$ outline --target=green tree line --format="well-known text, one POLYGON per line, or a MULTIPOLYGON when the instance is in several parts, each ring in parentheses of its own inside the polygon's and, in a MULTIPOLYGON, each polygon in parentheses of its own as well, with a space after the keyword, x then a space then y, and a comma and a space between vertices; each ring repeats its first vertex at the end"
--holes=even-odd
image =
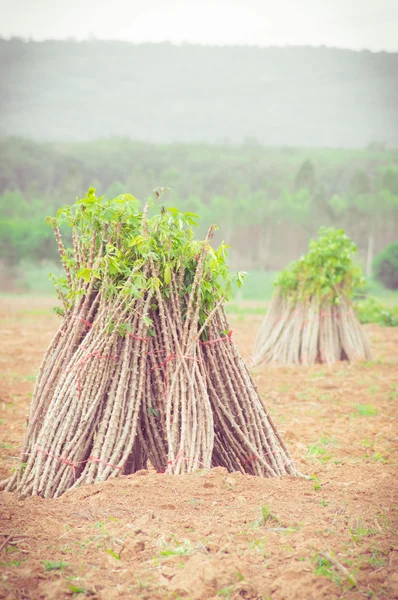
POLYGON ((230 259, 232 268, 241 269, 279 270, 306 250, 309 238, 315 236, 320 225, 342 227, 358 246, 360 259, 369 271, 374 254, 398 238, 398 151, 374 147, 363 150, 315 150, 287 148, 270 149, 248 140, 240 145, 171 144, 157 145, 118 139, 79 143, 39 143, 19 138, 1 138, 0 146, 0 253, 3 263, 12 266, 23 260, 39 261, 57 258, 51 230, 44 223, 44 218, 66 203, 73 202, 76 196, 82 196, 91 185, 108 199, 129 191, 143 202, 155 186, 165 186, 170 188, 167 204, 200 214, 202 231, 212 222, 220 225, 219 238, 232 246, 230 259))

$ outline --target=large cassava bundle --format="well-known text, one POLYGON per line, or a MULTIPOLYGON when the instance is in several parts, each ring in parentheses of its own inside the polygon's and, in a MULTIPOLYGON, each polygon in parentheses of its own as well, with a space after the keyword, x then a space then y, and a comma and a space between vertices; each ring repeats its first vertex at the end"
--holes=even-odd
POLYGON ((308 253, 298 261, 292 263, 280 273, 276 282, 276 289, 267 314, 258 334, 255 346, 255 360, 257 364, 263 361, 284 364, 305 364, 324 363, 331 364, 340 360, 369 360, 371 356, 369 343, 355 313, 352 301, 355 288, 362 283, 361 271, 352 263, 352 257, 356 251, 356 247, 343 231, 330 228, 321 228, 318 240, 310 241, 308 253))
POLYGON ((54 229, 66 277, 54 280, 62 306, 58 309, 62 322, 42 361, 33 395, 20 468, 0 487, 22 494, 56 497, 72 487, 134 472, 146 466, 148 459, 158 472, 180 474, 214 466, 265 476, 278 476, 298 473, 280 436, 261 400, 250 374, 235 345, 223 308, 231 294, 233 281, 226 265, 226 245, 213 249, 210 243, 214 228, 210 228, 205 241, 194 240, 193 232, 197 215, 147 204, 142 212, 135 198, 127 194, 107 202, 97 197, 91 188, 86 197, 60 210, 56 218, 48 220, 54 229), (72 246, 65 249, 61 236, 62 228, 68 228, 72 246))

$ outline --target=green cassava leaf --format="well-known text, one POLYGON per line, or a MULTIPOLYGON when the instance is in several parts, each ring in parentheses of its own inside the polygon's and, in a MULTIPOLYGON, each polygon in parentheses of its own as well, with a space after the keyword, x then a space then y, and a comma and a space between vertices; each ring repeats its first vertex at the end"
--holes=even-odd
POLYGON ((80 269, 77 275, 77 276, 81 278, 87 283, 90 281, 92 270, 87 268, 83 268, 81 269, 80 269))
POLYGON ((171 281, 171 270, 169 265, 166 265, 164 273, 164 280, 167 285, 169 285, 171 281))

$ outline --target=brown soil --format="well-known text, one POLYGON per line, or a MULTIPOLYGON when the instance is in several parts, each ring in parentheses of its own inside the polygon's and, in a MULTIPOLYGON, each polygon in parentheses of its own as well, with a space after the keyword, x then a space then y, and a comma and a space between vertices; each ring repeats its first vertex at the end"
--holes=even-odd
MULTIPOLYGON (((396 404, 398 397, 398 330, 366 326, 375 354, 374 362, 352 365, 341 363, 328 367, 275 368, 263 365, 254 369, 255 379, 301 471, 316 478, 259 479, 218 468, 188 476, 174 477, 146 471, 71 491, 55 501, 32 498, 21 501, 13 494, 0 493, 0 542, 1 598, 61 599, 74 597, 109 600, 123 598, 207 600, 213 598, 280 600, 398 598, 398 574, 393 571, 397 560, 396 469, 397 455, 396 404), (357 583, 322 558, 320 552, 331 554, 354 577, 357 583)), ((51 314, 51 300, 15 297, 1 300, 0 363, 0 476, 7 476, 18 461, 34 379, 42 355, 56 327, 58 318, 51 314)), ((250 352, 261 316, 232 317, 235 338, 242 349, 250 352)))

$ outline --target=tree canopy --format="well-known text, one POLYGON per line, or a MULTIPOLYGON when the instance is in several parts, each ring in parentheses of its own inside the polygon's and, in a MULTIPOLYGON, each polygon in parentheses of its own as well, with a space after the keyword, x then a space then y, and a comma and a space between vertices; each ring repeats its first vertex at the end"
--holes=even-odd
POLYGON ((210 224, 217 221, 220 228, 216 240, 231 245, 231 265, 238 270, 260 269, 279 270, 306 250, 309 238, 315 235, 321 225, 343 228, 358 246, 359 257, 364 263, 370 247, 376 253, 398 237, 398 152, 391 150, 318 150, 278 148, 270 149, 257 144, 244 143, 236 146, 193 144, 156 145, 119 139, 78 143, 38 143, 21 138, 0 138, 0 254, 10 265, 26 259, 37 261, 56 256, 56 250, 49 230, 44 225, 44 218, 65 204, 69 204, 93 185, 107 200, 135 189, 135 195, 142 203, 157 185, 168 187, 167 203, 182 211, 200 214, 199 231, 202 236, 210 224))

